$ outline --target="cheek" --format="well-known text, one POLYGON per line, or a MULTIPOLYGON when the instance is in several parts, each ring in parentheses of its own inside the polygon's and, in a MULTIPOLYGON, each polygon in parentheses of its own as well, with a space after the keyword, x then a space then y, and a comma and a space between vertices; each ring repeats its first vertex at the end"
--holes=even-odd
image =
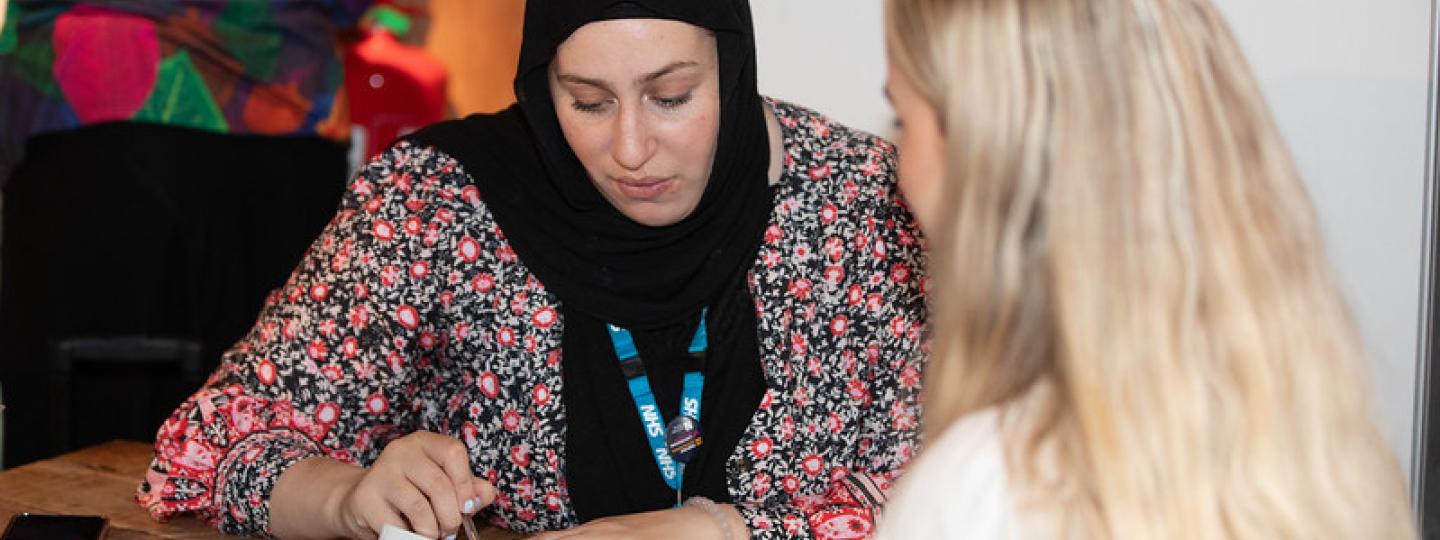
POLYGON ((607 156, 609 145, 609 135, 610 131, 607 126, 600 123, 577 117, 575 113, 561 110, 557 108, 557 116, 564 138, 574 154, 585 168, 593 174, 607 156))
POLYGON ((666 131, 664 147, 667 151, 666 161, 679 167, 676 172, 692 180, 704 180, 708 179, 718 142, 718 118, 707 115, 670 126, 666 131))
POLYGON ((924 137, 904 136, 900 141, 899 147, 898 180, 899 187, 914 215, 924 229, 925 224, 933 222, 936 208, 941 204, 941 194, 944 172, 943 154, 939 144, 924 137))

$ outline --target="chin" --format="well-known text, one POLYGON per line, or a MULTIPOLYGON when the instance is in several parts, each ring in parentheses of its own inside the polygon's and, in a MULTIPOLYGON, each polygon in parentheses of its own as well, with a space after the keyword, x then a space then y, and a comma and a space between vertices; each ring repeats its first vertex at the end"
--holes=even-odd
POLYGON ((630 219, 642 225, 653 227, 662 227, 672 225, 684 219, 685 213, 668 212, 658 211, 648 209, 643 211, 630 211, 622 212, 630 219))
POLYGON ((639 224, 651 227, 663 227, 676 224, 686 218, 694 209, 694 205, 688 205, 644 203, 639 203, 620 208, 622 214, 639 224))

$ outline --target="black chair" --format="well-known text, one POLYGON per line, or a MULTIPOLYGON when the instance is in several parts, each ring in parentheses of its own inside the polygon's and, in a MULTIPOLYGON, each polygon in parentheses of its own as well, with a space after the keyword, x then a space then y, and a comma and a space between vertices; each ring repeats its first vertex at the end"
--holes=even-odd
POLYGON ((49 383, 54 405, 52 412, 53 443, 57 452, 65 452, 114 439, 152 440, 160 424, 185 396, 197 389, 201 381, 201 343, 187 339, 122 336, 70 338, 54 343, 51 348, 51 375, 49 383))

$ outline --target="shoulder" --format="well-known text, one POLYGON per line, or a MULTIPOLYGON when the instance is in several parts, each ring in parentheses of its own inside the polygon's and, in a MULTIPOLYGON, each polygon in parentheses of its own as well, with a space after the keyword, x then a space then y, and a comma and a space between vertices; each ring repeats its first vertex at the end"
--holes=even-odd
POLYGON ((475 180, 455 158, 433 147, 402 140, 370 160, 354 174, 331 224, 331 233, 322 238, 322 246, 336 244, 344 252, 367 253, 370 261, 391 261, 401 268, 411 267, 423 259, 430 268, 433 279, 454 279, 450 270, 472 269, 485 264, 507 266, 519 263, 514 251, 505 240, 490 209, 484 202, 475 180))
MULTIPOLYGON (((909 268, 919 268, 923 258, 922 241, 915 223, 897 187, 895 147, 883 138, 839 123, 816 111, 780 100, 766 98, 781 127, 785 152, 783 177, 776 196, 778 229, 795 229, 808 232, 799 236, 811 242, 845 242, 840 246, 831 246, 831 250, 843 248, 872 253, 871 262, 887 266, 902 264, 909 268)), ((915 274, 907 270, 901 274, 908 276, 915 274)), ((770 233, 771 238, 781 232, 777 230, 770 233)), ((902 280, 914 285, 919 282, 902 280)))
POLYGON ((805 150, 823 152, 850 149, 865 151, 870 150, 893 156, 894 152, 893 144, 879 136, 845 125, 817 111, 797 104, 774 98, 765 98, 784 130, 787 150, 805 150))
POLYGON ((879 538, 997 538, 1013 536, 1013 508, 997 409, 988 409, 970 414, 958 421, 928 446, 908 469, 899 484, 882 523, 879 538))
POLYGON ((941 474, 953 478, 982 477, 986 479, 1004 479, 1004 455, 1000 427, 1000 413, 998 409, 989 408, 966 415, 944 431, 921 456, 925 469, 929 472, 941 474))
POLYGON ((880 199, 888 199, 895 194, 896 150, 893 144, 881 137, 843 124, 819 112, 792 103, 768 98, 782 131, 786 171, 789 180, 804 182, 808 187, 837 189, 852 202, 858 196, 873 196, 880 199))
POLYGON ((436 220, 438 224, 465 223, 459 217, 470 217, 476 214, 486 214, 477 185, 470 173, 453 157, 432 146, 400 141, 369 161, 357 171, 348 187, 342 209, 342 215, 346 211, 369 214, 376 218, 422 217, 436 220))
POLYGON ((360 201, 371 204, 372 200, 384 200, 388 197, 400 197, 434 199, 448 201, 461 198, 463 188, 474 186, 473 180, 454 158, 431 146, 417 144, 407 141, 400 141, 367 162, 357 171, 348 189, 360 201))
POLYGON ((781 193, 795 196, 795 203, 849 209, 848 216, 909 221, 908 216, 902 216, 904 205, 896 188, 896 162, 894 146, 883 138, 843 125, 815 111, 779 100, 768 99, 781 127, 785 157, 781 193))

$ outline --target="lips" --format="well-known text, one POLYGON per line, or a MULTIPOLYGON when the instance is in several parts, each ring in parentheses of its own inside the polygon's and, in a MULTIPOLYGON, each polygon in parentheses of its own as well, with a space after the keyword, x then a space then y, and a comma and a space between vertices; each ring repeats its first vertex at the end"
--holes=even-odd
POLYGON ((674 183, 674 178, 649 177, 639 178, 620 177, 614 179, 622 194, 628 198, 640 200, 654 200, 670 190, 674 183))

